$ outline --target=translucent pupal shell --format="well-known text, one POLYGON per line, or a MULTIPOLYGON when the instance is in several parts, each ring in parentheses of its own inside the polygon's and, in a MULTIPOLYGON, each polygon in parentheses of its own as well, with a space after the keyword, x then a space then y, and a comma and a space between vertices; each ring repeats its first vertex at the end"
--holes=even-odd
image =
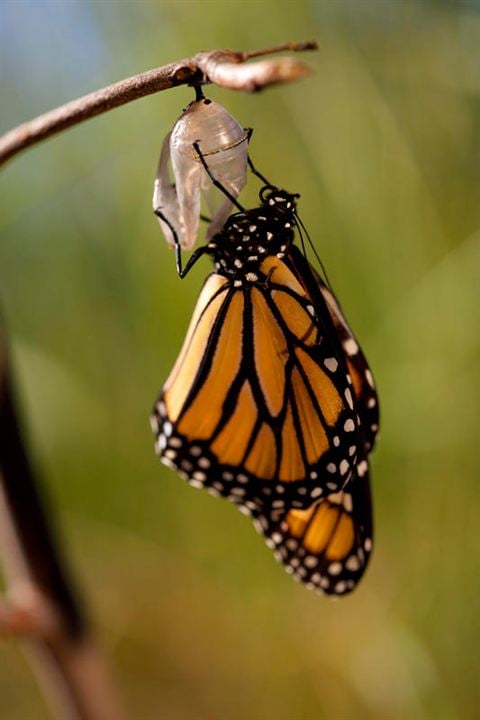
MULTIPOLYGON (((230 114, 219 103, 204 99, 191 103, 182 114, 165 140, 162 149, 154 190, 153 204, 155 210, 159 210, 174 228, 182 248, 189 250, 194 246, 197 239, 200 216, 201 196, 203 192, 211 217, 206 237, 211 236, 222 227, 231 210, 232 204, 221 191, 214 187, 194 147, 196 142, 213 176, 236 198, 246 183, 248 144, 248 134, 230 114), (173 173, 174 186, 170 178, 168 164, 170 159, 173 173)), ((174 238, 169 224, 158 218, 169 245, 174 245, 174 238)))

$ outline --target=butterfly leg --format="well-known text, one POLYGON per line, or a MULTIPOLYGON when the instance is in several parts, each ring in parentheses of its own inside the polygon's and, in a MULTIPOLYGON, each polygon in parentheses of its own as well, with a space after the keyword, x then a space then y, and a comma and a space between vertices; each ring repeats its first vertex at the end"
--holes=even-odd
POLYGON ((168 165, 170 158, 170 142, 171 132, 166 137, 163 143, 154 183, 154 189, 152 201, 153 210, 158 218, 167 243, 171 246, 180 241, 178 234, 179 230, 175 230, 172 226, 172 220, 169 221, 166 215, 173 219, 179 217, 179 207, 176 184, 171 182, 168 165))
MULTIPOLYGON (((251 159, 250 155, 247 156, 247 161, 251 171, 256 176, 268 187, 276 187, 266 179, 254 165, 251 159)), ((243 128, 247 134, 247 142, 250 143, 251 138, 253 134, 254 130, 253 128, 243 128)))
POLYGON ((210 169, 201 150, 198 142, 194 142, 193 146, 198 155, 200 161, 208 175, 214 186, 219 189, 238 210, 244 211, 243 207, 231 193, 215 178, 210 169))
POLYGON ((194 265, 208 250, 208 246, 203 246, 195 250, 187 262, 187 263, 184 269, 182 265, 182 261, 181 248, 176 231, 172 224, 159 208, 154 210, 154 212, 161 221, 167 224, 172 234, 174 241, 176 261, 176 266, 179 277, 182 279, 187 275, 194 265))
POLYGON ((177 233, 173 225, 170 221, 165 215, 159 207, 154 207, 154 213, 162 222, 166 224, 172 234, 173 239, 174 243, 176 260, 176 266, 178 274, 181 278, 185 277, 186 269, 182 271, 182 263, 181 248, 177 233))
MULTIPOLYGON (((188 260, 184 269, 182 271, 181 267, 179 271, 179 276, 183 279, 188 273, 200 258, 205 254, 211 252, 207 245, 198 248, 194 251, 188 260)), ((178 270, 178 264, 177 267, 178 270)))
MULTIPOLYGON (((266 186, 271 187, 275 187, 265 177, 254 165, 249 154, 247 157, 247 161, 249 166, 252 173, 262 181, 266 186)), ((249 144, 250 140, 253 133, 253 128, 244 128, 247 133, 247 138, 249 144)))

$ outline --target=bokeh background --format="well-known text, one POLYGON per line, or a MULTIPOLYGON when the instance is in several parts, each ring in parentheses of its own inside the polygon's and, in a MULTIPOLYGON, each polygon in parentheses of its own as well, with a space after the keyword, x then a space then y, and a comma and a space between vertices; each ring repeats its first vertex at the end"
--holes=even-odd
MULTIPOLYGON (((4 130, 65 101, 126 76, 211 48, 252 49, 290 40, 319 39, 320 52, 303 57, 316 69, 311 79, 251 96, 212 88, 208 94, 228 107, 241 123, 255 128, 251 155, 271 180, 301 193, 301 213, 374 370, 381 394, 382 428, 372 470, 376 512, 376 550, 364 581, 352 596, 335 603, 308 592, 283 572, 250 524, 233 506, 189 487, 156 460, 148 420, 150 408, 178 352, 208 262, 200 263, 185 282, 180 281, 151 210, 152 181, 162 139, 193 94, 185 87, 138 101, 80 126, 21 155, 0 176, 0 292, 13 349, 16 377, 32 451, 52 503, 65 546, 88 601, 131 718, 182 720, 316 720, 346 718, 377 720, 464 720, 478 718, 480 623, 479 429, 480 131, 480 2, 385 0, 143 2, 4 0, 0 6, 0 129, 4 130)), ((0 645, 0 715, 7 720, 46 720, 49 716, 20 646, 4 640, 0 645)), ((250 184, 245 201, 255 202, 255 183, 250 184)))

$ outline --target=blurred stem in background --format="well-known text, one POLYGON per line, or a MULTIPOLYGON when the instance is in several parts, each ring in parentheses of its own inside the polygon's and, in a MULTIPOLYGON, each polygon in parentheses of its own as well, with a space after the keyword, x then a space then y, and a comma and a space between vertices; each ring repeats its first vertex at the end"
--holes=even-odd
POLYGON ((119 720, 123 717, 101 655, 93 639, 51 527, 52 522, 51 513, 39 493, 38 484, 26 451, 14 405, 6 348, 6 337, 4 333, 0 337, 0 556, 2 560, 8 589, 8 598, 4 602, 0 616, 0 632, 28 637, 35 670, 54 715, 62 720, 119 720))

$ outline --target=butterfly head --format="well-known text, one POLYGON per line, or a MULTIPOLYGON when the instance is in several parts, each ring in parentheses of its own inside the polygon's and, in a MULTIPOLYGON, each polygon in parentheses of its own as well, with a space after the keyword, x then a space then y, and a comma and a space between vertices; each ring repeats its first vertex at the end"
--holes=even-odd
POLYGON ((297 193, 290 193, 287 191, 270 185, 266 185, 261 190, 259 194, 260 199, 263 205, 274 211, 278 212, 279 215, 295 215, 297 208, 297 199, 301 196, 297 193))

